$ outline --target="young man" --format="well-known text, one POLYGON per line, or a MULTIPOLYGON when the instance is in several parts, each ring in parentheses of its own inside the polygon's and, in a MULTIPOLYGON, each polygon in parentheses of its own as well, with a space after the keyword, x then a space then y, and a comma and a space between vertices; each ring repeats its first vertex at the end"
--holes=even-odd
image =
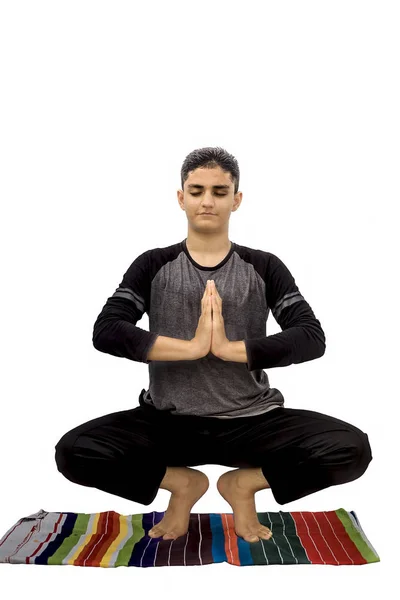
POLYGON ((275 254, 235 244, 228 237, 230 215, 241 207, 242 193, 238 191, 239 169, 236 159, 221 148, 204 148, 193 152, 185 159, 181 174, 182 189, 178 191, 178 201, 188 220, 188 231, 186 239, 172 246, 146 251, 133 261, 115 292, 106 302, 94 325, 93 344, 99 351, 149 364, 150 388, 139 395, 140 407, 103 416, 83 424, 64 435, 56 446, 57 468, 72 482, 95 487, 147 505, 153 501, 160 487, 171 492, 170 502, 164 517, 148 534, 152 537, 175 539, 187 533, 191 508, 209 487, 208 477, 203 473, 188 466, 211 463, 239 467, 221 475, 217 488, 233 509, 236 534, 251 542, 270 538, 271 530, 258 522, 254 496, 257 491, 270 488, 277 502, 284 504, 330 486, 352 481, 363 474, 372 458, 367 434, 354 426, 322 413, 285 407, 282 392, 270 386, 265 369, 309 361, 322 357, 325 351, 325 335, 310 306, 301 294, 290 271, 275 254), (266 337, 265 326, 270 310, 283 331, 266 337), (145 311, 149 314, 150 332, 135 326, 145 311))

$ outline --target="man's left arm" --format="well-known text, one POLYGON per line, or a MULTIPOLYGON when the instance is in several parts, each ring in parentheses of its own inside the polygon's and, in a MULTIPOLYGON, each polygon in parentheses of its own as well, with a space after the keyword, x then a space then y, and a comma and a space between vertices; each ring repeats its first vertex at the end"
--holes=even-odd
POLYGON ((323 356, 326 348, 326 339, 319 320, 315 316, 311 307, 301 294, 293 276, 282 260, 269 252, 269 258, 265 273, 266 301, 275 319, 281 328, 282 332, 272 335, 254 339, 245 339, 241 341, 231 341, 227 344, 221 357, 223 360, 246 363, 248 370, 262 369, 287 366, 313 360, 323 356))

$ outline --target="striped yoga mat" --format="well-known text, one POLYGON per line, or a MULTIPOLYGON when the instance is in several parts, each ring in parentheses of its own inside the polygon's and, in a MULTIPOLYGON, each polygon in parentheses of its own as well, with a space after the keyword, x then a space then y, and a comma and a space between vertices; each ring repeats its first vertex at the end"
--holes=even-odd
POLYGON ((148 537, 147 532, 164 517, 164 511, 130 515, 122 515, 113 511, 95 513, 47 512, 43 510, 23 518, 13 525, 0 540, 0 563, 19 564, 63 565, 102 567, 135 566, 140 567, 201 565, 224 562, 238 566, 280 564, 359 565, 381 561, 379 557, 364 533, 354 511, 348 512, 342 508, 332 511, 310 512, 265 512, 257 513, 260 523, 270 528, 273 534, 271 538, 250 543, 235 534, 233 513, 191 513, 188 532, 175 540, 148 537))

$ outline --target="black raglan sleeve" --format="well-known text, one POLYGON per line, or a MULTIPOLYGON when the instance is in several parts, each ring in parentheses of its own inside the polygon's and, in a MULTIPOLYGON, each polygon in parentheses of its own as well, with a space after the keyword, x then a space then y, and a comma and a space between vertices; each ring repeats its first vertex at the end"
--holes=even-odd
POLYGON ((135 259, 123 276, 122 280, 113 295, 108 298, 94 324, 92 340, 94 348, 105 353, 139 362, 151 363, 146 357, 158 337, 157 333, 147 331, 136 326, 137 321, 143 316, 144 312, 149 312, 151 280, 149 273, 149 257, 147 251, 135 259))
POLYGON ((291 273, 282 260, 272 253, 268 253, 268 261, 265 273, 266 298, 267 304, 283 332, 261 338, 244 340, 248 359, 246 366, 250 370, 287 366, 313 360, 323 356, 326 348, 326 339, 319 320, 315 316, 311 307, 301 294, 291 273))

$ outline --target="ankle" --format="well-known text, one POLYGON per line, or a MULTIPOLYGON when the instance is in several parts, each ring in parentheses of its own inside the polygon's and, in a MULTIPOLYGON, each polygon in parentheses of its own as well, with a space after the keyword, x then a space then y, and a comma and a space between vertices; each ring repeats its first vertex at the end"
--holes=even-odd
POLYGON ((264 489, 270 488, 269 482, 265 479, 261 468, 241 468, 237 470, 237 482, 239 487, 255 493, 264 489))
POLYGON ((163 479, 160 484, 160 489, 165 489, 173 494, 175 494, 189 486, 190 480, 190 469, 187 467, 167 467, 166 472, 163 479))

